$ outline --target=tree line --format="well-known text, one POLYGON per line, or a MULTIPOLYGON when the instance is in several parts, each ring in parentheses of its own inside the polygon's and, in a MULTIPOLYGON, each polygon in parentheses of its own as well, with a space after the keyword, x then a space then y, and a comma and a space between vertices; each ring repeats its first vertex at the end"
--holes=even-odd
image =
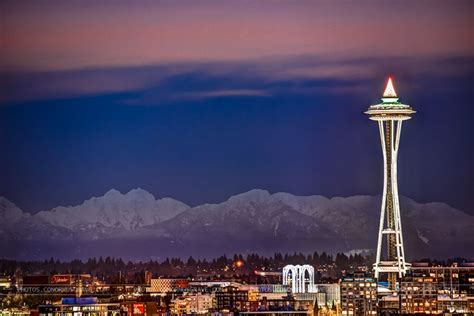
POLYGON ((140 261, 125 261, 120 258, 108 257, 90 258, 84 261, 80 260, 64 261, 55 258, 39 261, 21 261, 0 259, 0 274, 6 275, 53 274, 81 274, 86 273, 100 278, 119 275, 124 276, 149 272, 155 277, 161 276, 166 277, 206 275, 207 274, 216 276, 230 274, 251 274, 255 271, 280 271, 286 264, 310 264, 316 268, 323 267, 341 270, 348 269, 368 264, 368 258, 359 254, 349 255, 338 253, 334 256, 325 252, 306 255, 302 253, 296 253, 290 254, 275 253, 271 256, 264 256, 254 253, 245 255, 237 254, 229 257, 225 255, 212 259, 196 259, 191 256, 186 260, 179 258, 167 258, 161 262, 156 260, 140 261))
MULTIPOLYGON (((364 256, 360 254, 350 254, 338 253, 334 255, 323 252, 315 252, 311 254, 296 253, 290 254, 283 254, 278 252, 270 256, 264 256, 254 253, 245 255, 237 254, 229 257, 225 255, 211 259, 196 259, 191 256, 185 260, 175 257, 165 259, 161 262, 157 260, 139 261, 125 261, 120 258, 108 257, 90 258, 84 261, 80 260, 64 261, 53 258, 47 260, 23 261, 0 259, 0 275, 11 276, 38 275, 67 274, 89 274, 108 283, 137 283, 142 284, 146 282, 145 274, 154 277, 180 277, 206 279, 235 279, 251 283, 257 282, 262 283, 272 282, 279 277, 261 276, 254 271, 281 272, 283 267, 288 264, 309 264, 315 267, 317 280, 321 281, 337 279, 347 272, 351 273, 365 268, 370 271, 374 258, 370 256, 364 256)), ((461 263, 467 260, 462 258, 454 258, 443 261, 426 259, 420 261, 443 265, 455 262, 461 263)))

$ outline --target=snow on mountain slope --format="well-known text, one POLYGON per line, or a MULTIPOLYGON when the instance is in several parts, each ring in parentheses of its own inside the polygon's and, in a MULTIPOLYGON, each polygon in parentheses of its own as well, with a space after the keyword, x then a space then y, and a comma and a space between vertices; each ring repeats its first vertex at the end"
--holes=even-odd
MULTIPOLYGON (((251 191, 233 196, 219 204, 207 204, 192 208, 169 220, 160 224, 156 227, 166 231, 169 237, 180 243, 182 247, 194 245, 195 248, 206 243, 224 249, 223 243, 241 250, 266 248, 262 245, 272 236, 274 250, 291 243, 295 249, 300 249, 303 244, 307 249, 321 247, 343 250, 375 248, 380 212, 380 196, 360 196, 327 198, 320 196, 312 196, 302 197, 284 193, 271 194, 264 190, 251 190, 251 191)), ((466 245, 474 241, 474 217, 454 209, 443 203, 420 204, 403 196, 401 203, 405 242, 410 253, 421 256, 453 254, 458 246, 462 249, 466 245)))
POLYGON ((30 215, 26 214, 12 202, 3 197, 0 197, 0 222, 4 225, 11 225, 16 223, 24 219, 30 215))
POLYGON ((286 193, 275 193, 273 197, 285 204, 291 206, 300 212, 312 216, 322 225, 336 232, 345 238, 359 238, 364 239, 367 231, 361 230, 361 227, 369 227, 378 222, 378 216, 372 212, 376 207, 377 197, 367 196, 356 196, 344 198, 340 197, 336 197, 329 199, 325 197, 316 195, 303 197, 293 195, 286 193))
MULTIPOLYGON (((233 196, 219 204, 205 204, 191 208, 185 204, 169 198, 157 200, 145 190, 136 189, 124 194, 112 189, 101 197, 92 198, 77 206, 59 207, 32 215, 26 213, 4 198, 0 198, 0 251, 7 249, 21 250, 17 255, 27 257, 32 254, 61 256, 65 249, 78 256, 109 253, 110 255, 123 256, 123 245, 128 245, 127 255, 137 258, 145 258, 151 247, 162 255, 179 255, 183 253, 202 256, 234 252, 312 251, 316 250, 339 251, 349 251, 355 249, 370 249, 375 247, 380 211, 380 196, 360 196, 327 198, 322 196, 297 196, 286 193, 271 194, 264 190, 253 190, 233 196), (8 240, 17 241, 18 245, 8 240)), ((474 217, 455 209, 444 203, 433 203, 421 204, 407 198, 401 197, 402 222, 407 252, 419 257, 434 256, 474 255, 472 247, 474 240, 474 217)))
POLYGON ((113 188, 103 196, 91 198, 80 205, 67 207, 57 207, 49 211, 42 211, 33 216, 54 225, 67 228, 72 230, 96 227, 98 224, 104 227, 115 228, 123 228, 127 230, 133 230, 143 226, 156 224, 171 218, 189 208, 186 204, 170 198, 166 198, 155 200, 154 196, 146 191, 141 189, 134 189, 125 194, 123 194, 113 188))

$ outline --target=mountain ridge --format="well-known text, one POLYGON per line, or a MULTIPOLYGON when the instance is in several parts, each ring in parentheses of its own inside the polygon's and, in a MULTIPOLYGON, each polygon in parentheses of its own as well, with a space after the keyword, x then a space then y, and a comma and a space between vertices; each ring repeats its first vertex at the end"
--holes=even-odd
MULTIPOLYGON (((257 189, 234 195, 221 203, 205 204, 192 207, 172 198, 155 199, 154 195, 138 187, 124 194, 114 189, 107 191, 103 196, 93 197, 75 206, 59 206, 33 215, 23 211, 5 198, 0 198, 0 233, 1 238, 0 249, 14 257, 35 258, 52 255, 66 257, 107 253, 135 258, 147 258, 151 249, 167 255, 182 255, 209 256, 225 252, 235 252, 312 251, 319 248, 330 251, 352 251, 356 249, 374 249, 377 234, 380 209, 380 196, 359 195, 347 197, 299 196, 283 192, 271 193, 267 190, 257 189)), ((456 255, 473 255, 470 245, 474 244, 474 217, 441 202, 420 203, 405 197, 401 197, 402 222, 408 253, 412 253, 412 257, 456 255)))

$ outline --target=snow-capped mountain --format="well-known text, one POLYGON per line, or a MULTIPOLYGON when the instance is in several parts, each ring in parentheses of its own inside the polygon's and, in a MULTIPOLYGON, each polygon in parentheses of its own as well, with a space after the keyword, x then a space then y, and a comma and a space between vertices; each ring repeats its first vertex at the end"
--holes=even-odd
MULTIPOLYGON (((94 197, 77 206, 59 207, 32 215, 26 213, 4 198, 0 198, 0 251, 12 257, 33 258, 43 258, 51 256, 67 258, 111 255, 139 259, 173 256, 210 256, 224 253, 245 252, 258 252, 263 253, 324 250, 329 251, 353 251, 357 249, 371 249, 375 248, 379 218, 380 196, 360 196, 327 198, 322 196, 297 196, 287 193, 272 194, 264 190, 254 190, 233 196, 220 204, 204 204, 192 208, 181 202, 168 198, 157 200, 145 190, 136 189, 124 194, 112 189, 101 197, 94 197)), ((407 198, 401 198, 402 220, 406 249, 409 256, 416 258, 423 257, 474 256, 474 217, 442 203, 421 204, 407 198)))
POLYGON ((189 208, 186 204, 170 198, 166 198, 155 200, 154 196, 145 190, 139 189, 134 189, 125 194, 123 194, 113 188, 101 197, 94 197, 77 206, 64 207, 60 206, 48 211, 41 211, 34 216, 55 226, 59 226, 73 230, 82 230, 99 226, 132 230, 148 225, 156 224, 169 219, 189 208))
POLYGON ((29 216, 29 214, 24 212, 13 203, 5 198, 4 197, 0 197, 0 220, 1 226, 12 225, 24 219, 29 216))

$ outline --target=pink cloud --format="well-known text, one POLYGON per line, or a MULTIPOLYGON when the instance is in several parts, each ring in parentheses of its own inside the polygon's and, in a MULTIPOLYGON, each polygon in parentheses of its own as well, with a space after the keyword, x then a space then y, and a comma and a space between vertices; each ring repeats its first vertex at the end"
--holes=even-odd
POLYGON ((262 1, 256 2, 235 1, 194 3, 189 1, 173 2, 123 2, 53 1, 22 3, 12 1, 3 5, 3 25, 0 62, 3 69, 58 70, 94 67, 173 63, 179 62, 238 61, 275 56, 309 55, 355 57, 376 56, 472 55, 474 51, 470 33, 474 26, 469 16, 470 4, 462 1, 444 2, 388 2, 382 1, 349 3, 317 2, 310 1, 290 2, 262 1))

